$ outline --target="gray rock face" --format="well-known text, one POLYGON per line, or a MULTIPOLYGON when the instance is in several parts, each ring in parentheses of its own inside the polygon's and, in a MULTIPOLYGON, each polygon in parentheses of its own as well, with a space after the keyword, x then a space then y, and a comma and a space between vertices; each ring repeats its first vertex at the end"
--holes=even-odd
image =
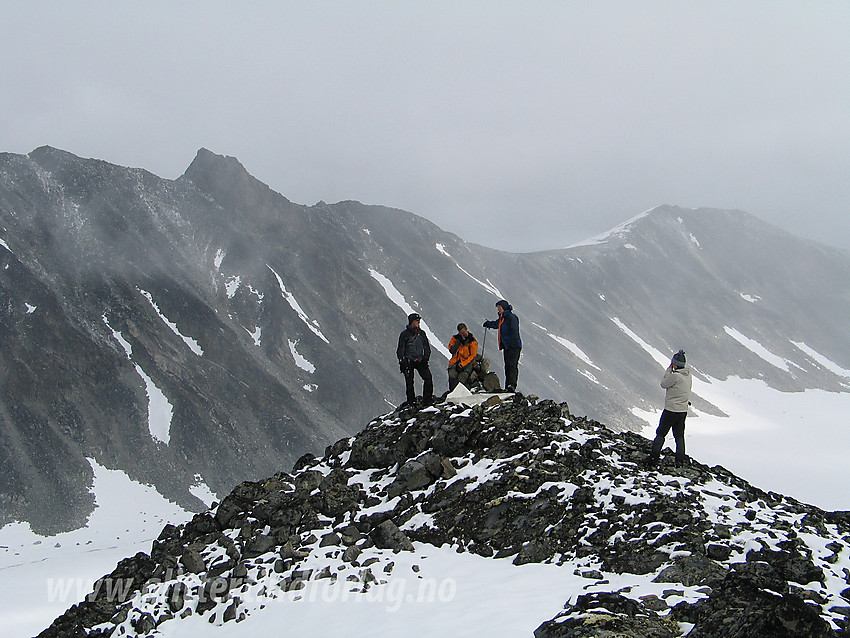
MULTIPOLYGON (((459 320, 468 323, 495 362, 496 337, 475 326, 495 317, 494 302, 505 296, 519 314, 524 341, 519 388, 570 403, 575 413, 591 413, 617 430, 640 426, 630 408, 658 408, 660 365, 622 327, 666 357, 683 346, 702 375, 757 377, 784 391, 816 387, 847 392, 848 382, 811 357, 811 349, 850 370, 850 340, 845 326, 850 307, 849 253, 793 237, 740 212, 663 207, 627 224, 596 244, 534 254, 507 254, 468 243, 407 212, 352 202, 304 206, 292 203, 248 174, 237 160, 201 150, 184 175, 174 181, 45 147, 24 155, 0 154, 0 522, 27 520, 41 533, 79 526, 92 508, 90 459, 150 484, 188 509, 202 508, 188 490, 198 475, 220 495, 241 481, 263 477, 355 430, 358 424, 403 399, 403 383, 393 353, 407 313, 386 295, 383 277, 426 319, 434 343, 446 344, 459 320), (787 362, 784 369, 762 359, 731 336, 728 328, 753 339, 787 362), (170 416, 148 417, 151 403, 170 405, 170 416)), ((353 449, 362 462, 394 455, 397 449, 353 449)), ((440 390, 445 361, 435 352, 431 367, 440 390)), ((697 409, 717 411, 701 397, 693 398, 697 409)), ((455 444, 452 432, 444 432, 446 446, 455 444)), ((327 507, 345 505, 334 496, 327 507)))

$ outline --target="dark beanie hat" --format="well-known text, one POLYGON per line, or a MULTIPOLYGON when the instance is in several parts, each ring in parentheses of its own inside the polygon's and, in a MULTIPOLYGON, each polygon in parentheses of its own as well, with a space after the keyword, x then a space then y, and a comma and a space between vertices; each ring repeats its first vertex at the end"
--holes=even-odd
POLYGON ((421 316, 417 313, 413 313, 409 315, 408 316, 408 325, 412 324, 413 321, 417 320, 421 320, 421 316))
POLYGON ((494 305, 496 306, 500 306, 506 311, 512 310, 512 306, 505 300, 500 300, 494 305))
POLYGON ((686 366, 686 360, 685 351, 680 349, 672 358, 672 364, 678 367, 682 368, 686 366))

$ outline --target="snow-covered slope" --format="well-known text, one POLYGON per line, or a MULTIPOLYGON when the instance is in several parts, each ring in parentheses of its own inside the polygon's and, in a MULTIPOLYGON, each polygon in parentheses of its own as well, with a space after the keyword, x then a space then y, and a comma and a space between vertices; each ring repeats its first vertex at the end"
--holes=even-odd
MULTIPOLYGON (((26 523, 14 523, 0 528, 0 617, 2 621, 2 635, 8 638, 33 636, 44 628, 46 622, 89 593, 96 580, 113 569, 118 560, 141 551, 149 551, 151 544, 166 523, 179 523, 188 519, 191 513, 166 500, 153 487, 137 484, 119 470, 109 470, 90 460, 94 477, 92 492, 96 506, 83 528, 47 537, 34 533, 26 523)), ((214 496, 204 484, 198 483, 195 488, 199 496, 210 505, 214 496)))
MULTIPOLYGON (((694 383, 701 393, 728 416, 718 416, 693 410, 686 424, 686 443, 689 453, 705 463, 722 465, 750 481, 767 489, 777 491, 829 510, 850 510, 850 494, 845 487, 850 484, 850 466, 845 461, 850 445, 850 394, 811 390, 797 393, 784 393, 769 387, 764 381, 732 377, 724 381, 713 379, 694 383)), ((653 439, 660 413, 635 411, 648 422, 643 435, 653 439)))

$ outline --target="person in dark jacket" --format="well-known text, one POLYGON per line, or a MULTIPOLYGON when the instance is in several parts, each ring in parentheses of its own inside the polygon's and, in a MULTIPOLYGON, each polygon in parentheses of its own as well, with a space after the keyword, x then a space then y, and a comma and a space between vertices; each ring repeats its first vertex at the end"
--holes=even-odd
POLYGON ((484 322, 483 327, 498 330, 499 349, 503 351, 505 367, 505 390, 509 392, 515 392, 518 378, 518 366, 522 345, 520 334, 519 319, 513 312, 512 306, 505 300, 500 300, 495 304, 499 319, 484 322))
POLYGON ((408 325, 399 336, 397 351, 397 357, 400 369, 405 378, 407 404, 412 405, 416 404, 416 397, 414 389, 414 371, 418 372, 423 381, 423 403, 428 404, 433 403, 433 380, 428 364, 431 352, 430 345, 426 334, 420 327, 421 315, 414 313, 408 316, 408 325))

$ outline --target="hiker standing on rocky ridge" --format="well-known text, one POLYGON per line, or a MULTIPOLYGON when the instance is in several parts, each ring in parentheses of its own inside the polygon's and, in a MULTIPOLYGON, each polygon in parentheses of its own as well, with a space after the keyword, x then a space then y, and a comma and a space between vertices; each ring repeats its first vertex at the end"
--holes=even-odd
POLYGON ((429 406, 433 401, 433 380, 428 364, 431 352, 430 345, 426 334, 420 327, 421 316, 415 312, 408 316, 408 325, 401 333, 398 340, 397 355, 401 372, 405 377, 407 405, 416 405, 416 397, 414 389, 414 371, 418 372, 423 381, 423 402, 429 406))
POLYGON ((684 350, 680 349, 673 357, 670 365, 665 372, 660 384, 666 391, 665 407, 662 413, 653 443, 650 455, 645 462, 651 467, 658 463, 662 447, 667 433, 672 429, 676 447, 676 466, 684 465, 686 459, 684 434, 692 384, 692 379, 690 371, 686 366, 686 358, 684 350))
POLYGON ((499 350, 503 350, 505 367, 505 390, 509 392, 515 392, 518 378, 518 366, 522 345, 519 326, 519 318, 513 312, 512 306, 505 300, 500 300, 495 304, 498 315, 498 320, 483 322, 483 328, 498 329, 499 350))

